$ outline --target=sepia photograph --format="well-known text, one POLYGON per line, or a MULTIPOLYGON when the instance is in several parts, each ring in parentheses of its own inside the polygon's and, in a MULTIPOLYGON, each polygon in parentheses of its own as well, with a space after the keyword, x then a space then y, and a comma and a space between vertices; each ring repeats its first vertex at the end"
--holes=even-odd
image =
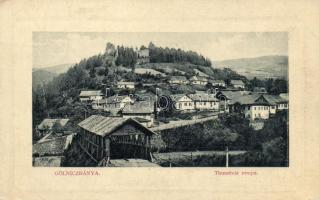
POLYGON ((289 167, 289 119, 288 32, 116 32, 32 32, 32 134, 32 167, 289 167))

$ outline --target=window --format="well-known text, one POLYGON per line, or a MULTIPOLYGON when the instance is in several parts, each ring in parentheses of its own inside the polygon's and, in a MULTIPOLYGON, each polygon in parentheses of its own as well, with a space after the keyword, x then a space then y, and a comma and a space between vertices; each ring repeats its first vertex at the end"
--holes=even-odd
POLYGON ((189 106, 192 106, 192 103, 189 103, 189 106))
POLYGON ((247 110, 250 110, 250 106, 247 106, 247 110))
POLYGON ((204 106, 206 106, 206 102, 204 102, 204 106))
POLYGON ((256 110, 256 107, 254 107, 254 110, 256 110))
POLYGON ((184 103, 184 106, 187 106, 187 103, 184 103))
POLYGON ((181 105, 183 104, 179 103, 179 108, 183 106, 181 105))
POLYGON ((275 106, 271 106, 271 109, 275 109, 275 106))

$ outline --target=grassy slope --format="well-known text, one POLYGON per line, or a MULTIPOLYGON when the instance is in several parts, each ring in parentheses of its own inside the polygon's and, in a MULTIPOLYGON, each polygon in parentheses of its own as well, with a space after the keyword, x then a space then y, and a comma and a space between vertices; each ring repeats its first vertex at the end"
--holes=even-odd
POLYGON ((287 78, 288 76, 288 57, 286 56, 262 56, 264 57, 250 58, 234 59, 230 60, 218 61, 213 62, 213 67, 220 68, 228 67, 229 68, 247 77, 248 78, 252 78, 255 76, 258 78, 266 78, 270 77, 277 78, 282 77, 287 78))

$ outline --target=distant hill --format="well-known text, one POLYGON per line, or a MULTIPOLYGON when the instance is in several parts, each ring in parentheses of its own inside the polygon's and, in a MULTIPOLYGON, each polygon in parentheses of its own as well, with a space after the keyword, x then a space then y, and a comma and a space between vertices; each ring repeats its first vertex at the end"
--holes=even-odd
POLYGON ((242 75, 246 76, 249 80, 255 77, 262 79, 267 78, 281 78, 288 79, 288 56, 261 56, 263 57, 250 58, 234 59, 230 60, 216 61, 212 62, 212 67, 217 68, 223 68, 227 67, 237 72, 242 75))
POLYGON ((52 73, 58 74, 65 73, 68 69, 74 65, 75 64, 69 63, 65 64, 56 65, 42 68, 33 68, 33 71, 44 70, 50 72, 54 72, 52 73))
POLYGON ((42 84, 43 83, 47 83, 51 81, 54 77, 58 76, 58 74, 44 70, 40 69, 42 70, 37 70, 32 72, 32 86, 35 87, 38 85, 42 84))

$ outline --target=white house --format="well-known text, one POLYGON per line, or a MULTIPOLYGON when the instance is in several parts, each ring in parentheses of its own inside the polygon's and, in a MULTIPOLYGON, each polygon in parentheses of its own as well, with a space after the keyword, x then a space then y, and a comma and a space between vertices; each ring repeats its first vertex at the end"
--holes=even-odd
POLYGON ((144 125, 144 126, 149 127, 153 126, 154 122, 154 116, 155 118, 154 111, 154 105, 152 102, 148 101, 138 101, 133 104, 126 104, 122 111, 122 117, 125 118, 132 118, 144 125))
POLYGON ((83 102, 98 100, 101 100, 103 98, 103 94, 101 90, 83 90, 82 92, 81 90, 79 97, 80 97, 80 101, 83 102))
POLYGON ((190 82, 194 85, 206 85, 208 83, 208 79, 204 77, 198 76, 193 76, 190 78, 190 82))
POLYGON ((195 105, 195 109, 200 110, 219 110, 219 100, 215 98, 212 94, 191 94, 187 96, 189 97, 194 101, 195 105))
POLYGON ((273 95, 265 94, 263 95, 271 105, 270 108, 270 114, 276 114, 277 111, 283 110, 287 110, 288 108, 288 100, 283 98, 279 95, 273 95))
POLYGON ((213 86, 217 87, 215 86, 219 87, 218 86, 222 87, 226 87, 225 81, 223 80, 211 80, 209 81, 212 85, 213 86))
POLYGON ((193 100, 191 98, 184 94, 175 94, 170 96, 173 106, 174 109, 183 111, 188 110, 194 110, 195 108, 195 104, 193 100))
POLYGON ((231 80, 230 84, 235 88, 240 89, 244 89, 245 87, 245 85, 242 80, 231 80))
POLYGON ((188 82, 188 81, 185 76, 172 76, 169 81, 170 84, 187 84, 188 82))
POLYGON ((218 91, 215 97, 220 100, 220 110, 223 111, 229 112, 229 106, 228 106, 231 101, 239 98, 244 95, 250 94, 249 92, 243 91, 218 91))
POLYGON ((262 119, 268 119, 270 115, 270 107, 271 105, 263 95, 259 94, 250 94, 248 95, 244 95, 238 98, 233 100, 229 103, 230 111, 231 112, 235 112, 244 114, 245 117, 251 119, 249 120, 262 119))
POLYGON ((116 95, 112 96, 106 99, 106 107, 104 108, 108 109, 117 108, 121 109, 125 107, 125 106, 134 102, 134 101, 131 97, 126 95, 125 96, 121 96, 116 95))
POLYGON ((117 83, 117 87, 120 89, 135 89, 135 83, 133 82, 129 82, 121 81, 117 83))

